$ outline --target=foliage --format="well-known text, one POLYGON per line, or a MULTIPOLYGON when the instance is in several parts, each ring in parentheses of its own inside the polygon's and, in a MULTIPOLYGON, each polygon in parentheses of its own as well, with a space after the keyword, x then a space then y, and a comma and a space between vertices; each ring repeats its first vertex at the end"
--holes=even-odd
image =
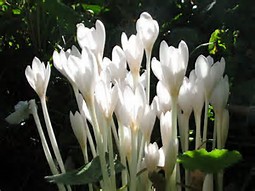
MULTIPOLYGON (((98 181, 102 180, 102 176, 99 155, 92 160, 92 161, 88 163, 76 170, 62 174, 50 176, 47 176, 46 179, 51 182, 57 183, 61 183, 69 185, 77 185, 93 183, 100 182, 98 181)), ((117 160, 114 161, 115 165, 115 172, 117 173, 121 172, 124 168, 124 166, 117 160)), ((108 154, 106 154, 106 158, 109 158, 108 154)))
POLYGON ((199 170, 206 173, 216 173, 236 163, 242 159, 242 158, 241 154, 237 151, 229 151, 225 149, 219 150, 221 149, 215 149, 210 152, 208 152, 204 149, 199 149, 201 150, 187 151, 178 157, 178 162, 182 164, 183 164, 184 168, 191 171, 195 170, 199 170))

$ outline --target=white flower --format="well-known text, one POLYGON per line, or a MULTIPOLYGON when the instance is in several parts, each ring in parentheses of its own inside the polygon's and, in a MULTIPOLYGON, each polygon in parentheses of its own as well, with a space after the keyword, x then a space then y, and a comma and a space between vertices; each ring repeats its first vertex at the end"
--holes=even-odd
POLYGON ((113 83, 118 82, 120 82, 120 80, 124 80, 127 74, 126 62, 126 58, 125 54, 122 49, 118 46, 115 46, 112 51, 112 60, 109 60, 111 59, 105 57, 103 60, 103 67, 105 67, 109 70, 111 75, 111 79, 113 83))
POLYGON ((73 131, 82 149, 84 149, 86 146, 87 137, 86 132, 86 128, 88 128, 86 123, 84 123, 82 115, 78 112, 75 112, 74 116, 71 111, 70 113, 70 120, 73 131))
POLYGON ((193 99, 192 101, 190 100, 191 96, 192 86, 190 80, 186 77, 184 77, 183 83, 180 89, 180 90, 178 98, 178 103, 182 111, 185 115, 190 116, 190 115, 192 111, 192 107, 193 99))
POLYGON ((228 99, 229 95, 229 86, 228 77, 226 74, 224 78, 222 77, 212 92, 211 98, 210 99, 210 103, 212 104, 214 111, 218 113, 219 114, 223 111, 227 104, 228 99))
POLYGON ((96 60, 93 54, 89 49, 85 48, 82 51, 81 57, 80 58, 72 55, 69 56, 67 66, 69 67, 70 71, 71 78, 73 78, 75 84, 82 94, 87 104, 89 104, 93 98, 95 89, 96 82, 98 79, 98 69, 96 64, 96 60))
POLYGON ((172 46, 169 47, 165 41, 162 41, 160 45, 160 62, 155 58, 152 59, 152 68, 153 72, 159 80, 163 80, 162 81, 166 86, 171 96, 177 97, 178 96, 180 87, 183 81, 183 79, 185 75, 188 63, 188 56, 189 58, 188 48, 185 42, 183 41, 180 42, 178 48, 175 48, 172 46))
POLYGON ((123 125, 130 126, 134 131, 138 127, 144 114, 144 109, 146 101, 146 98, 144 90, 140 83, 134 91, 133 90, 129 85, 119 86, 118 87, 118 104, 116 107, 115 112, 118 119, 123 125))
POLYGON ((123 32, 121 36, 121 41, 122 47, 125 53, 126 57, 130 70, 134 76, 135 75, 138 76, 140 69, 144 51, 142 43, 140 39, 137 35, 131 35, 129 39, 127 37, 125 33, 123 32))
POLYGON ((140 16, 136 23, 136 27, 137 33, 142 42, 145 49, 150 50, 151 50, 158 36, 159 32, 159 26, 156 20, 152 19, 151 15, 149 13, 145 12, 143 12, 140 16))
POLYGON ((68 59, 70 55, 75 56, 79 58, 81 57, 81 55, 78 49, 74 46, 72 46, 72 49, 69 49, 65 52, 64 50, 60 50, 59 54, 56 50, 55 50, 53 54, 53 63, 56 69, 69 80, 72 85, 76 84, 75 83, 74 76, 71 75, 70 67, 68 67, 68 59))
POLYGON ((81 24, 77 24, 77 39, 80 46, 83 50, 86 47, 91 50, 94 54, 97 60, 99 70, 100 72, 102 67, 101 64, 103 56, 104 49, 105 43, 105 36, 106 36, 105 32, 105 28, 103 24, 100 20, 97 20, 95 24, 95 29, 94 27, 90 28, 85 27, 84 24, 80 23, 81 24))
POLYGON ((213 60, 211 56, 207 57, 207 58, 202 55, 200 55, 197 59, 195 65, 195 72, 197 77, 202 80, 204 87, 205 91, 205 95, 209 100, 213 90, 221 78, 224 72, 225 66, 225 61, 223 57, 220 61, 220 62, 213 63, 213 60))
POLYGON ((229 111, 226 109, 223 110, 222 119, 222 126, 221 131, 222 131, 221 135, 222 135, 221 139, 222 147, 224 147, 228 136, 229 124, 229 111))
POLYGON ((161 114, 162 113, 166 113, 164 112, 170 111, 171 107, 171 97, 167 89, 163 83, 161 82, 163 81, 158 81, 156 89, 157 94, 158 95, 154 97, 152 103, 153 108, 156 112, 159 119, 161 114))
POLYGON ((97 82, 95 89, 95 96, 100 109, 103 113, 106 118, 110 118, 111 117, 117 103, 117 86, 114 86, 112 87, 107 84, 107 82, 100 80, 101 81, 97 82))
POLYGON ((46 95, 46 92, 50 76, 51 71, 49 63, 48 62, 46 69, 44 63, 40 61, 37 57, 35 57, 32 62, 32 69, 31 66, 27 66, 25 72, 26 77, 31 87, 33 88, 40 98, 41 98, 46 95))
POLYGON ((155 141, 152 145, 151 143, 145 146, 145 164, 147 168, 148 171, 151 172, 156 171, 159 161, 160 157, 158 146, 156 142, 155 141))
POLYGON ((150 141, 151 135, 156 118, 156 116, 155 112, 149 105, 145 105, 144 114, 141 120, 141 125, 140 123, 141 131, 142 131, 146 142, 148 143, 150 141))

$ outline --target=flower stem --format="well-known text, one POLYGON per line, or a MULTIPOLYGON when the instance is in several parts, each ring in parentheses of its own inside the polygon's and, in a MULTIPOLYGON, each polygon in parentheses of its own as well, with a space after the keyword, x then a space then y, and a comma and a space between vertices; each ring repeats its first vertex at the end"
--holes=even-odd
MULTIPOLYGON (((32 114, 35 121, 35 123, 37 127, 38 132, 42 143, 42 145, 46 159, 53 175, 57 174, 59 173, 53 159, 49 148, 43 131, 40 121, 39 116, 38 118, 37 107, 34 99, 29 102, 29 108, 32 114)), ((57 184, 58 188, 60 191, 64 191, 66 190, 63 184, 57 184)))
POLYGON ((198 149, 201 145, 201 112, 195 112, 195 119, 196 129, 195 144, 195 149, 198 149))
MULTIPOLYGON (((44 117, 47 130, 50 140, 53 150, 62 173, 66 173, 64 165, 59 149, 55 136, 51 123, 50 118, 48 113, 48 109, 47 109, 45 96, 42 96, 41 98, 40 96, 42 108, 44 117)), ((68 184, 67 186, 67 190, 70 191, 71 191, 71 188, 68 184)))
POLYGON ((95 108, 94 101, 92 98, 91 102, 88 102, 88 106, 91 113, 91 118, 94 130, 95 130, 95 135, 98 151, 99 156, 100 160, 101 170, 103 177, 103 188, 101 188, 105 191, 110 191, 109 187, 110 185, 109 176, 108 178, 107 170, 107 166, 105 158, 104 144, 102 136, 100 132, 100 130, 97 118, 95 108))
POLYGON ((208 106, 209 104, 207 96, 205 98, 205 106, 204 115, 204 119, 203 134, 203 138, 204 148, 206 148, 207 135, 208 117, 208 106))
POLYGON ((147 102, 149 105, 150 101, 150 81, 151 65, 151 54, 152 48, 148 48, 150 49, 145 49, 146 57, 146 69, 147 73, 146 76, 146 80, 147 84, 146 85, 146 90, 147 102))

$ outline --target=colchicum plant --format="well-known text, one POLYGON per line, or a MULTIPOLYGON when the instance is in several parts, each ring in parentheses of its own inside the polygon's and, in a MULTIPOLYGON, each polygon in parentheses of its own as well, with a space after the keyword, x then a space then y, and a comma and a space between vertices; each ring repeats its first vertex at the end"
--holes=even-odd
POLYGON ((84 167, 67 173, 65 168, 51 122, 46 103, 46 93, 51 71, 50 63, 46 65, 35 57, 31 66, 27 66, 25 73, 28 82, 38 95, 40 100, 46 127, 48 140, 45 135, 38 116, 35 100, 19 103, 15 112, 5 119, 13 124, 19 118, 25 119, 29 113, 33 115, 41 140, 44 152, 52 174, 46 178, 51 182, 55 182, 60 191, 72 190, 72 185, 79 185, 86 184, 89 191, 100 189, 106 191, 121 190, 125 191, 148 190, 158 190, 173 191, 198 189, 206 191, 214 190, 214 186, 219 191, 223 191, 223 169, 240 159, 240 154, 236 151, 227 151, 224 147, 227 138, 229 123, 229 114, 226 108, 229 94, 229 84, 227 75, 223 76, 226 62, 223 58, 215 63, 211 56, 206 57, 201 55, 197 58, 194 69, 190 72, 189 76, 185 76, 189 60, 189 52, 187 44, 182 40, 177 47, 169 46, 166 41, 161 41, 159 49, 159 58, 151 57, 153 46, 157 38, 159 31, 158 23, 145 11, 136 22, 136 33, 129 37, 123 32, 121 36, 121 46, 114 46, 111 59, 103 56, 106 36, 104 24, 97 19, 94 28, 88 28, 81 23, 77 25, 77 38, 80 48, 74 46, 67 50, 53 51, 53 63, 56 69, 68 79, 73 89, 78 108, 75 113, 70 112, 70 122, 73 132, 77 139, 84 157, 84 167), (215 116, 211 152, 206 152, 208 139, 207 132, 208 120, 207 113, 209 104, 214 108, 215 116), (194 111, 195 123, 195 151, 190 151, 190 141, 189 118, 194 111), (151 136, 156 118, 160 119, 160 127, 161 141, 151 143, 151 136), (151 70, 158 80, 156 91, 157 95, 150 101, 150 82, 151 70), (196 187, 191 178, 195 171, 199 171, 202 176, 202 185, 196 187), (145 52, 146 70, 142 73, 140 69, 145 52), (200 122, 203 115, 204 123, 200 122))

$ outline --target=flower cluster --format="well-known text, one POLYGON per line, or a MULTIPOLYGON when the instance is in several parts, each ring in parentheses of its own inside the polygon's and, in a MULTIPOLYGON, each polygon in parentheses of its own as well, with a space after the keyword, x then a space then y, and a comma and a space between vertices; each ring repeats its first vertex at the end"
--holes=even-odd
MULTIPOLYGON (((129 37, 123 32, 121 36, 121 46, 115 46, 112 51, 112 58, 103 57, 106 33, 103 23, 97 19, 94 28, 88 28, 82 24, 77 24, 77 38, 80 48, 74 46, 67 50, 53 51, 53 64, 70 82, 73 88, 79 111, 70 114, 71 127, 80 145, 86 164, 95 157, 99 155, 103 180, 99 183, 103 190, 117 190, 116 185, 128 186, 122 189, 133 191, 142 189, 153 190, 156 186, 148 177, 162 169, 165 173, 165 190, 177 190, 180 174, 180 168, 176 161, 179 150, 179 144, 182 151, 189 151, 189 116, 194 112, 196 126, 195 147, 198 148, 206 145, 207 135, 207 113, 209 102, 215 110, 214 147, 223 148, 227 137, 229 116, 226 107, 229 91, 228 76, 223 77, 225 65, 224 59, 214 63, 213 59, 202 55, 197 58, 195 65, 195 69, 190 72, 189 76, 185 76, 189 60, 189 52, 187 44, 182 40, 177 47, 169 46, 166 41, 161 41, 159 49, 159 59, 151 57, 152 48, 157 38, 159 31, 158 23, 145 11, 136 22, 137 33, 129 37), (151 136, 156 118, 160 120, 161 142, 151 144, 151 136), (150 101, 150 68, 158 80, 156 89, 157 95, 150 101), (121 173, 121 180, 116 179, 114 161, 116 154, 125 168, 121 173), (144 52, 146 57, 146 72, 141 73, 141 68, 144 52), (201 119, 203 107, 205 111, 203 129, 201 125, 201 119), (109 165, 105 157, 105 153, 109 153, 109 165)), ((65 171, 48 114, 45 99, 47 87, 50 75, 50 66, 45 67, 44 63, 35 57, 32 64, 32 68, 28 66, 25 73, 29 83, 40 97, 48 132, 55 156, 60 167, 60 172, 64 173, 65 171)), ((63 190, 72 188, 59 185, 59 189, 63 190)), ((93 186, 89 184, 89 190, 93 191, 93 186)), ((55 167, 53 174, 59 173, 55 167)), ((188 172, 184 177, 188 180, 188 172)), ((211 175, 205 178, 211 180, 211 175)))

